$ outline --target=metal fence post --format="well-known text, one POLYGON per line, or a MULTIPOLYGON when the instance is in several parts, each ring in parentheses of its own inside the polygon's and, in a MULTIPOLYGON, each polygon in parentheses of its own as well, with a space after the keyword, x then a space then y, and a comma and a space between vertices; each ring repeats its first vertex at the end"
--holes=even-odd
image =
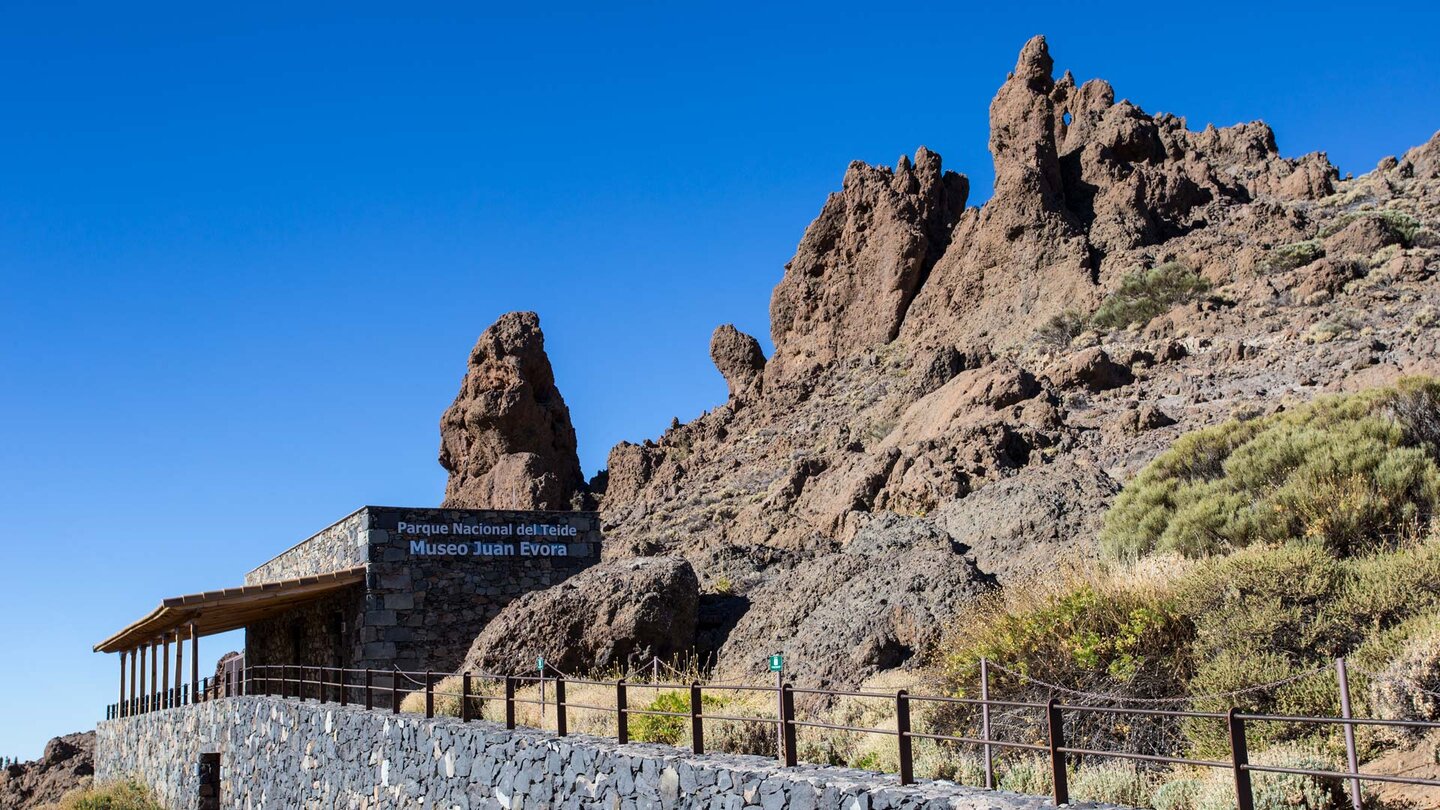
POLYGON ((1250 773, 1248 769, 1248 755, 1244 722, 1239 715, 1239 709, 1231 707, 1227 719, 1230 740, 1234 781, 1237 795, 1237 803, 1239 810, 1254 810, 1254 799, 1250 773))
POLYGON ((392 668, 390 683, 391 713, 397 715, 400 711, 399 686, 400 672, 397 668, 392 668))
POLYGON ((913 783, 913 740, 910 735, 911 729, 910 707, 907 690, 902 689, 897 691, 896 697, 895 710, 897 729, 897 739, 900 785, 908 785, 913 783))
POLYGON ((703 696, 699 681, 693 681, 690 687, 690 713, 692 744, 692 751, 697 754, 704 754, 704 749, 703 717, 702 712, 703 696))
POLYGON ((986 789, 993 790, 995 786, 994 773, 993 750, 990 744, 991 736, 991 722, 989 696, 989 673, 988 660, 982 657, 980 663, 980 688, 983 749, 984 769, 984 785, 986 789))
POLYGON ((348 705, 348 670, 342 667, 337 669, 339 686, 339 703, 343 707, 348 705))
POLYGON ((470 698, 471 690, 471 674, 467 671, 462 674, 461 683, 460 717, 462 722, 469 722, 471 719, 470 698))
POLYGON ((515 714, 515 681, 514 676, 506 675, 504 680, 505 702, 505 722, 506 728, 512 730, 516 727, 515 714))
POLYGON ((425 674, 425 715, 427 719, 434 717, 434 677, 432 671, 427 670, 425 674))
POLYGON ((1057 807, 1069 803, 1065 755, 1061 749, 1065 747, 1062 713, 1058 701, 1052 697, 1047 703, 1047 719, 1052 776, 1055 803, 1057 807))
MULTIPOLYGON (((1342 657, 1336 659, 1336 667, 1341 706, 1341 717, 1348 720, 1353 718, 1350 697, 1350 692, 1346 660, 1342 657)), ((1349 773, 1358 773, 1358 761, 1353 724, 1345 723, 1343 727, 1349 773)), ((1359 778, 1350 778, 1350 795, 1353 810, 1362 810, 1361 784, 1359 778)))
POLYGON ((561 675, 557 675, 555 682, 556 720, 558 736, 567 736, 567 719, 565 685, 565 678, 561 675))
POLYGON ((629 740, 627 695, 626 690, 626 681, 623 677, 616 681, 617 730, 617 739, 620 744, 626 744, 629 740))
POLYGON ((365 673, 364 696, 364 705, 366 710, 373 710, 373 669, 366 668, 365 673))
POLYGON ((788 683, 781 686, 781 728, 783 744, 783 760, 786 767, 793 767, 798 763, 793 689, 788 683))

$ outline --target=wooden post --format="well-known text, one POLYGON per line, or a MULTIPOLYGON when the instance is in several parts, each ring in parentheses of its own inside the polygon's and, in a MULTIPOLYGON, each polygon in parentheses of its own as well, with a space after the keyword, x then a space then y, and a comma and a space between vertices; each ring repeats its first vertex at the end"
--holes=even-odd
POLYGON ((1254 799, 1250 773, 1248 769, 1248 752, 1243 718, 1239 717, 1237 708, 1231 708, 1228 714, 1228 727, 1231 746, 1233 775, 1237 796, 1238 810, 1254 810, 1254 799))
POLYGON ((146 665, 147 645, 142 644, 138 649, 140 658, 139 665, 140 677, 138 701, 139 700, 138 712, 141 713, 148 711, 148 703, 146 697, 146 665))
POLYGON ((137 657, 135 649, 131 649, 129 653, 130 663, 130 691, 127 712, 127 716, 134 716, 136 708, 137 682, 137 657))
POLYGON ((692 738, 692 749, 695 754, 704 754, 703 718, 703 697, 700 683, 694 680, 690 687, 690 714, 692 738))
POLYGON ((913 740, 910 734, 911 729, 910 710, 907 691, 903 689, 897 691, 895 709, 897 728, 897 738, 900 785, 908 785, 913 783, 913 740))
POLYGON ((391 708, 392 714, 398 714, 400 710, 399 683, 400 673, 398 669, 392 668, 390 684, 391 708))
POLYGON ((1065 745, 1062 714, 1056 699, 1052 697, 1047 704, 1047 719, 1054 799, 1057 807, 1069 803, 1065 753, 1061 750, 1065 745))
POLYGON ((470 700, 471 688, 471 674, 467 671, 462 673, 461 684, 460 713, 461 722, 469 722, 471 719, 470 700))
POLYGON ((185 646, 178 630, 175 633, 175 675, 173 688, 174 692, 173 704, 177 706, 183 705, 183 687, 184 657, 183 652, 185 646))
POLYGON ((348 670, 343 667, 337 668, 339 692, 339 702, 342 707, 348 705, 348 670))
POLYGON ((629 742, 628 723, 628 712, 626 688, 626 682, 624 678, 620 678, 616 684, 617 726, 617 739, 619 743, 624 744, 629 742))
POLYGON ((170 643, 169 634, 165 633, 162 637, 162 644, 161 648, 163 653, 161 689, 160 688, 159 708, 169 708, 170 678, 170 643))
POLYGON ((200 701, 199 690, 200 681, 199 670, 198 635, 196 627, 192 622, 189 626, 189 633, 191 648, 191 702, 196 703, 200 701))
POLYGON ((158 694, 158 673, 159 643, 157 639, 152 639, 151 643, 150 658, 150 664, 151 668, 149 686, 151 711, 156 708, 155 701, 158 694))
POLYGON ((556 711, 557 734, 562 737, 567 735, 567 718, 565 688, 565 678, 561 675, 557 675, 555 682, 555 689, 556 711))
POLYGON ((515 681, 514 677, 506 674, 504 683, 505 699, 505 720, 506 728, 512 730, 516 727, 515 710, 515 681))
POLYGON ((126 652, 122 649, 119 654, 120 669, 119 686, 119 701, 117 704, 117 716, 123 716, 126 697, 126 652))
POLYGON ((373 669, 366 667, 365 674, 364 699, 364 705, 366 710, 373 710, 373 669))
POLYGON ((794 767, 798 762, 797 739, 795 719, 793 688, 788 684, 783 684, 781 688, 781 731, 783 746, 783 758, 785 766, 794 767))
POLYGON ((434 676, 432 671, 427 670, 425 674, 425 714, 426 718, 434 718, 434 676))

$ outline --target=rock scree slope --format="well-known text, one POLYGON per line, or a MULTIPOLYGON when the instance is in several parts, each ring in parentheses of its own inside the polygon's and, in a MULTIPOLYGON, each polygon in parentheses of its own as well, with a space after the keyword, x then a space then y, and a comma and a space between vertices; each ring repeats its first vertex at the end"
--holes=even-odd
MULTIPOLYGON (((853 163, 802 238, 771 298, 773 356, 731 325, 716 329, 709 354, 730 388, 727 402, 650 440, 616 445, 601 476, 581 482, 573 435, 533 313, 507 314, 481 336, 457 401, 443 417, 441 462, 451 474, 446 504, 551 507, 598 502, 611 560, 677 556, 693 567, 700 591, 693 644, 700 656, 717 656, 720 677, 757 677, 768 654, 783 651, 795 682, 854 685, 875 672, 914 662, 975 595, 1095 557, 1100 519, 1122 482, 1185 431, 1436 368, 1440 291, 1433 281, 1440 241, 1440 135, 1356 178, 1343 178, 1322 152, 1286 159, 1264 122, 1191 130, 1183 117, 1147 113, 1099 79, 1056 78, 1047 42, 1039 36, 1026 43, 989 107, 995 194, 981 207, 966 207, 970 183, 924 146, 892 168, 853 163)), ((615 596, 632 586, 597 576, 592 585, 615 596)))

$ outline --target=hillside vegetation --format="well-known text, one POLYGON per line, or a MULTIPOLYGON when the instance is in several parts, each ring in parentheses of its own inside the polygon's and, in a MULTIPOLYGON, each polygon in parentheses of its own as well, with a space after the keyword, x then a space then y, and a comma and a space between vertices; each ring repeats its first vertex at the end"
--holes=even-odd
MULTIPOLYGON (((1108 561, 1098 569, 1028 588, 1009 587, 952 626, 939 656, 953 691, 974 695, 982 657, 1006 665, 991 674, 992 694, 1043 700, 1053 693, 1040 681, 1084 692, 1134 699, 1189 697, 1181 706, 1202 711, 1224 711, 1232 706, 1281 715, 1337 715, 1340 697, 1332 662, 1342 656, 1350 662, 1352 697, 1357 715, 1432 720, 1440 715, 1440 543, 1432 525, 1439 485, 1440 382, 1410 378, 1391 388, 1328 398, 1270 417, 1227 423, 1183 436, 1124 488, 1106 518, 1102 541, 1108 561)), ((1224 760, 1230 755, 1225 726, 1206 719, 1119 719, 1100 714, 1082 719, 1075 730, 1089 747, 1224 760)), ((1285 752, 1332 761, 1343 751, 1339 729, 1276 722, 1251 724, 1251 750, 1285 752)), ((1358 735, 1363 757, 1412 741, 1399 732, 1363 728, 1358 735)), ((1169 785, 1152 803, 1182 809, 1201 806, 1201 791, 1176 804, 1183 788, 1169 785)), ((1033 736, 1035 727, 1017 721, 1008 732, 1033 736)), ((1174 781, 1151 774, 1145 777, 1155 790, 1174 781)), ((1112 774, 1107 783, 1139 789, 1112 774)), ((958 727, 974 720, 963 714, 952 719, 958 727)))

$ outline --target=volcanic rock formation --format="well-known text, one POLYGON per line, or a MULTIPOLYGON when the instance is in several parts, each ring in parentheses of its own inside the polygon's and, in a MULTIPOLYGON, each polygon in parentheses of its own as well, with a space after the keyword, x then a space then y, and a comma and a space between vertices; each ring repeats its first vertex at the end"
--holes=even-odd
POLYGON ((721 677, 757 678, 769 653, 785 651, 788 665, 814 683, 856 683, 874 671, 911 663, 973 596, 1095 558, 1098 523, 1121 483, 1185 431, 1283 408, 1326 392, 1385 384, 1405 373, 1436 370, 1440 339, 1440 286, 1432 282, 1440 256, 1440 135, 1360 177, 1343 179, 1322 153, 1282 158, 1271 129, 1261 122, 1191 130, 1182 117, 1148 114, 1100 80, 1055 79, 1047 43, 1039 36, 1028 42, 989 107, 995 190, 984 206, 967 208, 968 182, 924 147, 892 168, 852 164, 798 246, 771 298, 772 357, 732 326, 716 329, 710 354, 731 389, 726 403, 653 439, 620 443, 611 451, 601 504, 608 558, 681 555, 693 565, 702 587, 695 644, 702 655, 717 654, 721 677), (1186 280, 1173 295, 1151 285, 1152 274, 1186 280))
POLYGON ((505 314, 481 335, 471 353, 459 394, 441 418, 440 463, 450 474, 443 506, 459 508, 532 509, 568 509, 584 485, 576 450, 576 440, 568 409, 554 381, 537 315, 531 311, 505 314))
POLYGON ((94 756, 95 732, 88 731, 54 738, 47 743, 40 759, 12 765, 0 771, 0 807, 22 810, 53 805, 67 792, 88 785, 94 773, 94 756))

